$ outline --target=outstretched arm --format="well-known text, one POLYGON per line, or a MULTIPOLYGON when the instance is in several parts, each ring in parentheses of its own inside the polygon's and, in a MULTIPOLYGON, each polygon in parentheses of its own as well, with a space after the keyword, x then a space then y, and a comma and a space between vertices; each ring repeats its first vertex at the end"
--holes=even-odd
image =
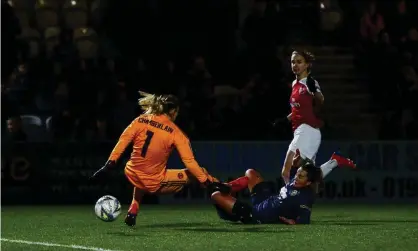
POLYGON ((299 149, 296 149, 296 152, 294 153, 290 151, 288 152, 286 157, 285 164, 282 170, 282 176, 284 180, 285 184, 289 183, 294 177, 298 168, 307 160, 302 159, 300 153, 299 149))
POLYGON ((199 165, 195 159, 194 155, 192 151, 189 139, 180 131, 178 131, 174 139, 174 143, 177 150, 178 151, 183 163, 184 163, 186 167, 192 174, 194 176, 198 179, 200 183, 204 183, 208 180, 208 176, 204 171, 199 165))
POLYGON ((115 166, 117 161, 120 157, 128 145, 133 139, 135 136, 138 129, 138 124, 136 120, 134 120, 124 131, 120 137, 118 142, 114 148, 107 161, 104 166, 94 173, 91 178, 93 178, 93 179, 98 177, 103 173, 112 168, 115 166))
POLYGON ((122 155, 126 148, 132 141, 136 134, 139 129, 139 124, 136 118, 124 131, 121 135, 119 139, 117 144, 116 144, 109 157, 109 160, 112 161, 116 162, 120 157, 122 155))

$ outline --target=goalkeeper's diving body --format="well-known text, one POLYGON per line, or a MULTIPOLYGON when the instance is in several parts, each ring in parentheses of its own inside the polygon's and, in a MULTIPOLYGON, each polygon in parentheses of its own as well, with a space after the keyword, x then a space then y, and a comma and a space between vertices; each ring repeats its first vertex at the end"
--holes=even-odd
POLYGON ((213 184, 219 181, 212 176, 196 162, 191 147, 189 139, 174 123, 179 111, 179 101, 174 95, 157 95, 140 92, 143 97, 139 99, 139 104, 144 111, 144 113, 132 121, 132 122, 124 131, 120 137, 118 142, 111 153, 105 165, 93 175, 94 178, 114 167, 116 163, 129 144, 133 142, 133 150, 130 158, 125 167, 125 174, 127 178, 134 187, 133 199, 124 222, 129 226, 134 226, 136 223, 136 219, 142 199, 145 194, 166 194, 175 193, 183 189, 183 187, 191 182, 200 182, 202 186, 210 188, 213 184), (175 147, 178 151, 186 169, 167 169, 166 166, 169 156, 175 147))
POLYGON ((224 220, 236 222, 240 221, 246 224, 272 224, 276 223, 291 224, 310 224, 311 212, 318 189, 318 184, 322 182, 323 178, 336 166, 346 166, 355 168, 355 164, 350 160, 338 154, 334 153, 329 161, 318 168, 309 160, 301 158, 298 148, 292 162, 292 167, 290 171, 290 181, 282 187, 278 194, 274 193, 268 183, 264 181, 260 174, 256 171, 252 169, 247 170, 244 176, 227 183, 228 188, 223 187, 219 187, 219 190, 214 192, 211 197, 220 218, 224 220), (251 196, 251 204, 240 201, 230 194, 246 189, 248 186, 251 196))

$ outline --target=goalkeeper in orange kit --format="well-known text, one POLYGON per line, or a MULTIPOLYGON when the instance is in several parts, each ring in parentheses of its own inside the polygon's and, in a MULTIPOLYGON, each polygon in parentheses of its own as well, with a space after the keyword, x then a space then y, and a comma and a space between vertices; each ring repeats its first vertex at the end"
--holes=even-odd
POLYGON ((179 101, 174 95, 164 95, 158 96, 151 94, 140 92, 143 97, 139 99, 139 104, 145 113, 135 119, 124 131, 105 165, 92 176, 95 177, 113 167, 128 145, 133 141, 133 149, 130 159, 127 163, 125 169, 125 174, 127 178, 134 186, 133 199, 124 222, 130 226, 136 225, 136 219, 143 196, 147 193, 156 194, 160 194, 175 193, 179 191, 187 184, 194 180, 196 180, 205 186, 213 187, 217 185, 219 181, 213 177, 203 168, 199 166, 194 157, 188 137, 176 126, 174 122, 179 112, 179 101), (184 164, 187 169, 166 169, 166 165, 173 148, 177 149, 184 164))

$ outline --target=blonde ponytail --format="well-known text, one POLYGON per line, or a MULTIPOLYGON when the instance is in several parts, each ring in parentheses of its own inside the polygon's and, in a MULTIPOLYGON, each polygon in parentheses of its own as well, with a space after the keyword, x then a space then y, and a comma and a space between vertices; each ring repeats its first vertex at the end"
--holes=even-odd
POLYGON ((138 103, 141 107, 141 108, 144 112, 144 114, 147 114, 160 115, 164 113, 164 104, 162 98, 162 96, 158 96, 154 94, 150 94, 142 91, 138 91, 142 97, 142 98, 139 99, 138 103))

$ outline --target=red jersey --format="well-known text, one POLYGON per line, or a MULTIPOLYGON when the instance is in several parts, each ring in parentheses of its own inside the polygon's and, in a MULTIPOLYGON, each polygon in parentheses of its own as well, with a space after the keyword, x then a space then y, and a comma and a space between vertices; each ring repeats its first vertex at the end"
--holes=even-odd
MULTIPOLYGON (((306 82, 307 78, 299 80, 294 80, 292 84, 292 92, 290 97, 291 115, 291 119, 292 127, 293 131, 297 129, 301 124, 305 124, 309 125, 314 128, 318 128, 322 126, 322 121, 316 117, 314 112, 313 101, 314 97, 312 93, 308 89, 306 82)), ((315 79, 317 91, 321 91, 318 83, 315 79)))

